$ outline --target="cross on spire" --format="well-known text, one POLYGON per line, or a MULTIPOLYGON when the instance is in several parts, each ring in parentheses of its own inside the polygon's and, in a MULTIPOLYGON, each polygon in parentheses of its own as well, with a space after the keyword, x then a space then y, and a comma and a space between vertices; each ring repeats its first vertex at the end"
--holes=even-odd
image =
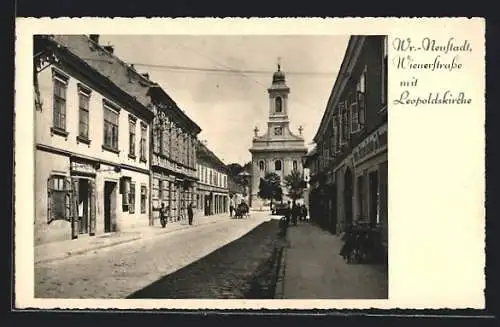
POLYGON ((301 124, 298 129, 300 135, 302 135, 303 128, 301 124))
POLYGON ((256 137, 259 131, 258 127, 257 126, 254 128, 254 133, 256 137))

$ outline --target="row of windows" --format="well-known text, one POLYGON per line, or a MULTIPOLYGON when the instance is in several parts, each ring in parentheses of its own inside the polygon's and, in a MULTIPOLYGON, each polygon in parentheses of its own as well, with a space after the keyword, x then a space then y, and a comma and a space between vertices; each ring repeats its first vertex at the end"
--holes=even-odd
POLYGON ((185 209, 190 203, 194 201, 194 192, 191 190, 178 190, 174 183, 166 180, 161 180, 156 177, 153 181, 152 198, 154 208, 160 208, 162 203, 168 208, 170 214, 175 211, 185 209))
MULTIPOLYGON (((318 144, 319 158, 317 165, 320 170, 327 167, 336 154, 341 152, 343 146, 349 143, 352 134, 360 133, 365 125, 366 121, 366 81, 368 70, 368 66, 366 65, 360 75, 355 88, 346 94, 344 98, 335 109, 332 121, 332 128, 326 131, 322 141, 318 144)), ((382 56, 381 85, 381 104, 386 105, 387 85, 387 78, 386 74, 387 64, 387 37, 383 37, 382 56)))
POLYGON ((215 186, 220 187, 227 187, 227 175, 220 173, 202 165, 198 165, 198 177, 201 182, 215 186))
MULTIPOLYGON (((274 163, 274 170, 277 171, 281 171, 282 169, 282 161, 280 160, 275 160, 274 163)), ((264 160, 260 160, 259 163, 259 169, 261 172, 266 170, 265 164, 264 160)), ((297 160, 294 160, 292 163, 292 168, 293 170, 297 170, 298 168, 298 164, 297 160)))
POLYGON ((196 156, 195 138, 191 135, 184 132, 181 128, 176 126, 172 121, 166 121, 161 123, 155 118, 153 130, 153 149, 154 153, 161 154, 185 165, 192 168, 195 168, 196 156))
MULTIPOLYGON (((65 76, 58 72, 54 71, 53 88, 53 128, 61 132, 66 132, 67 104, 67 92, 69 77, 65 76)), ((113 151, 118 151, 119 145, 119 108, 114 107, 110 102, 103 100, 103 147, 113 151)), ((90 102, 91 94, 91 90, 78 83, 79 128, 78 133, 79 140, 86 143, 90 142, 89 136, 90 102)), ((136 151, 136 119, 130 115, 129 128, 129 156, 135 159, 136 151)), ((146 162, 147 154, 147 125, 141 122, 140 143, 140 159, 146 162)))

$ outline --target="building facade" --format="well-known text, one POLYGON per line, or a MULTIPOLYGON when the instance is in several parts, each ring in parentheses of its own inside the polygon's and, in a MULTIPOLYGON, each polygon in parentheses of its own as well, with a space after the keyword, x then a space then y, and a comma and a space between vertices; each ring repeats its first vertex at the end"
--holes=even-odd
POLYGON ((197 176, 197 155, 196 151, 197 135, 201 132, 201 128, 185 114, 160 86, 155 85, 151 87, 152 108, 154 115, 152 130, 152 153, 151 162, 152 184, 152 225, 159 224, 159 211, 162 204, 167 208, 168 221, 177 221, 187 218, 187 208, 189 204, 195 205, 195 199, 197 176))
POLYGON ((310 210, 316 213, 315 218, 321 225, 337 234, 343 232, 348 225, 358 222, 365 222, 381 227, 385 245, 388 241, 387 226, 388 167, 387 161, 387 36, 351 36, 348 46, 319 128, 314 138, 317 148, 317 156, 311 158, 310 165, 316 167, 311 176, 311 197, 315 197, 315 208, 310 210))
POLYGON ((229 185, 226 165, 202 142, 198 142, 197 151, 197 172, 198 176, 196 200, 196 216, 207 216, 225 213, 229 213, 229 185))
POLYGON ((268 88, 269 100, 269 117, 266 131, 263 135, 259 136, 257 126, 254 131, 255 135, 252 141, 252 146, 249 150, 252 156, 252 167, 250 189, 251 193, 250 200, 250 206, 256 208, 265 207, 266 205, 263 200, 258 195, 260 179, 264 177, 266 173, 273 172, 279 175, 281 179, 284 197, 285 202, 288 200, 284 186, 284 178, 294 170, 298 170, 302 172, 302 158, 307 152, 302 135, 302 128, 299 128, 299 136, 292 133, 289 126, 290 121, 288 115, 289 110, 288 101, 288 97, 290 90, 286 83, 285 75, 278 64, 278 70, 273 74, 272 85, 268 88))
POLYGON ((43 36, 34 37, 35 141, 36 145, 35 164, 35 245, 51 242, 126 230, 138 226, 147 226, 149 220, 150 166, 149 135, 153 114, 149 107, 148 86, 140 75, 113 55, 113 48, 99 45, 97 35, 61 35, 43 36))

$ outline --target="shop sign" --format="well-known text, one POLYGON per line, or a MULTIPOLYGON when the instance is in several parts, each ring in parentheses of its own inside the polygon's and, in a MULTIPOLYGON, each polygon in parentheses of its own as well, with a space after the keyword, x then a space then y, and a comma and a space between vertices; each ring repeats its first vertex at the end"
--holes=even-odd
POLYGON ((388 136, 387 124, 384 124, 360 143, 353 151, 353 158, 354 164, 356 164, 371 156, 375 155, 379 153, 387 148, 388 136))
POLYGON ((84 173, 91 174, 95 174, 96 172, 95 166, 93 164, 80 162, 74 161, 72 161, 71 164, 71 171, 74 172, 84 173))

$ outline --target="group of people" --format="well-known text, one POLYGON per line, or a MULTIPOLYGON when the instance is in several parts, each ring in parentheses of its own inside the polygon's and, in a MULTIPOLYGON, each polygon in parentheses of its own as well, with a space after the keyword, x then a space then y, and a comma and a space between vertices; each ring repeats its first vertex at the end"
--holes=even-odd
POLYGON ((232 201, 231 200, 229 209, 230 213, 230 217, 233 217, 233 211, 234 213, 234 217, 237 218, 243 218, 243 216, 248 216, 249 212, 249 206, 243 201, 237 205, 232 201))
MULTIPOLYGON (((168 219, 169 206, 165 206, 165 203, 162 203, 160 208, 159 211, 160 218, 160 222, 163 228, 166 226, 168 219)), ((193 224, 193 215, 194 217, 193 208, 193 204, 191 201, 187 207, 188 224, 191 225, 193 224)))
POLYGON ((287 225, 289 225, 291 221, 294 225, 297 225, 297 221, 306 221, 308 212, 307 208, 304 203, 301 205, 294 202, 291 206, 289 200, 288 202, 288 206, 286 211, 286 215, 287 225))

